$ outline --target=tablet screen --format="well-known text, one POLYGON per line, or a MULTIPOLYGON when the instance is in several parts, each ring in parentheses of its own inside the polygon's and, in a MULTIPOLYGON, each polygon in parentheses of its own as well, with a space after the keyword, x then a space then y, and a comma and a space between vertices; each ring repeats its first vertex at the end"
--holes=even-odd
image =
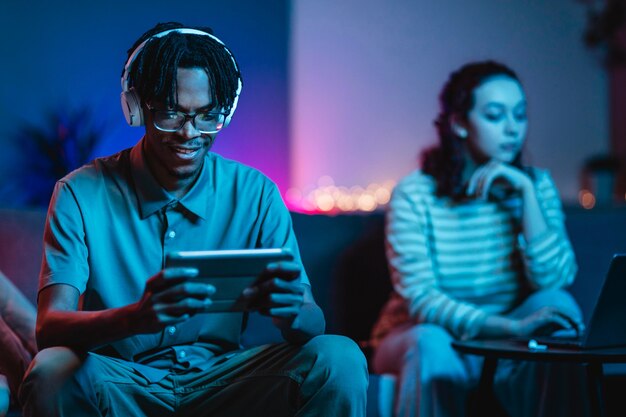
POLYGON ((191 267, 199 269, 199 275, 195 279, 212 284, 216 288, 216 292, 212 298, 213 302, 209 310, 214 312, 245 311, 247 306, 242 295, 243 290, 253 284, 259 279, 261 274, 269 263, 293 260, 293 256, 289 250, 279 248, 277 249, 256 249, 234 250, 171 252, 166 257, 166 267, 191 267))

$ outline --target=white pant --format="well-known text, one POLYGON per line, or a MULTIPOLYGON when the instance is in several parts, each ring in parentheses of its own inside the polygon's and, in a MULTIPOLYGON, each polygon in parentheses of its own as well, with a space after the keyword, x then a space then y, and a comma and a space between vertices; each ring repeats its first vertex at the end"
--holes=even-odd
MULTIPOLYGON (((398 417, 461 417, 466 415, 467 396, 471 388, 477 387, 483 362, 482 357, 457 353, 450 345, 454 338, 442 327, 432 324, 406 324, 395 329, 384 338, 376 351, 373 363, 374 371, 378 373, 392 373, 398 375, 398 387, 395 410, 398 417)), ((580 365, 500 360, 494 378, 494 392, 506 411, 511 417, 539 416, 589 416, 584 369, 580 365)), ((533 293, 521 305, 507 316, 512 317, 523 317, 545 306, 556 306, 581 316, 580 308, 570 294, 562 290, 544 290, 533 293)))

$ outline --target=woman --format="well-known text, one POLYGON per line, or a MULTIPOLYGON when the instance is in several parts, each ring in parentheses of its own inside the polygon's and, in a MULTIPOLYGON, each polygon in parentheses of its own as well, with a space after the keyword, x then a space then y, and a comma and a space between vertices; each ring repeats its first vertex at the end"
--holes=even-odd
POLYGON ((0 417, 4 417, 8 411, 10 403, 15 401, 18 389, 25 372, 37 350, 35 338, 35 330, 36 312, 35 308, 12 283, 5 275, 0 272, 0 417))
MULTIPOLYGON (((526 103, 524 91, 516 74, 506 66, 492 61, 467 64, 451 75, 440 95, 441 111, 436 121, 440 144, 423 154, 423 168, 402 179, 394 190, 387 218, 387 254, 395 292, 385 307, 372 333, 375 346, 374 367, 376 372, 398 374, 399 384, 396 411, 399 416, 461 416, 465 414, 467 392, 477 385, 481 366, 480 358, 457 354, 449 344, 454 339, 523 337, 566 329, 578 332, 582 326, 580 310, 570 294, 560 289, 572 283, 577 270, 574 254, 564 228, 561 203, 552 179, 546 171, 522 165, 521 154, 527 130, 526 103)), ((495 380, 496 393, 510 415, 553 415, 552 401, 556 409, 563 409, 562 397, 546 391, 550 373, 548 366, 509 362, 499 366, 495 380), (549 401, 539 401, 539 391, 548 397, 549 401), (536 383, 528 384, 528 378, 536 378, 536 383)), ((571 367, 563 367, 558 373, 569 372, 571 367)))

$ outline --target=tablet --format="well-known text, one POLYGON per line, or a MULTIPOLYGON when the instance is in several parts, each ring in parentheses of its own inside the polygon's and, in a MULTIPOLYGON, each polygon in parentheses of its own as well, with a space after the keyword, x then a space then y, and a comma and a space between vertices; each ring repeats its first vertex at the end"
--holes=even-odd
POLYGON ((292 253, 286 249, 278 248, 276 249, 255 249, 204 251, 188 251, 172 252, 166 255, 166 267, 191 267, 199 269, 199 275, 195 279, 212 284, 216 289, 209 312, 230 312, 245 311, 247 307, 242 294, 243 290, 263 278, 261 274, 269 263, 294 260, 292 253))

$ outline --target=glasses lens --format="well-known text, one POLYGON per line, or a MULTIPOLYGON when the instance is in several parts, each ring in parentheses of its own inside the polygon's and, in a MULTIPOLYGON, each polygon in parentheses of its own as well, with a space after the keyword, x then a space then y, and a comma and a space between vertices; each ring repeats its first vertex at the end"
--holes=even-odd
POLYGON ((221 113, 208 112, 204 113, 199 113, 195 115, 194 122, 195 126, 200 132, 207 133, 211 133, 216 132, 222 129, 226 116, 221 113))
POLYGON ((156 127, 162 130, 169 131, 175 131, 181 128, 184 123, 185 117, 181 114, 177 112, 169 111, 156 111, 154 114, 154 123, 156 127))
MULTIPOLYGON (((181 112, 162 110, 154 111, 154 125, 159 129, 163 131, 174 132, 178 130, 182 127, 189 116, 181 112)), ((217 132, 223 128, 226 117, 226 115, 222 113, 212 112, 202 112, 193 116, 193 125, 200 133, 213 133, 217 132)))

